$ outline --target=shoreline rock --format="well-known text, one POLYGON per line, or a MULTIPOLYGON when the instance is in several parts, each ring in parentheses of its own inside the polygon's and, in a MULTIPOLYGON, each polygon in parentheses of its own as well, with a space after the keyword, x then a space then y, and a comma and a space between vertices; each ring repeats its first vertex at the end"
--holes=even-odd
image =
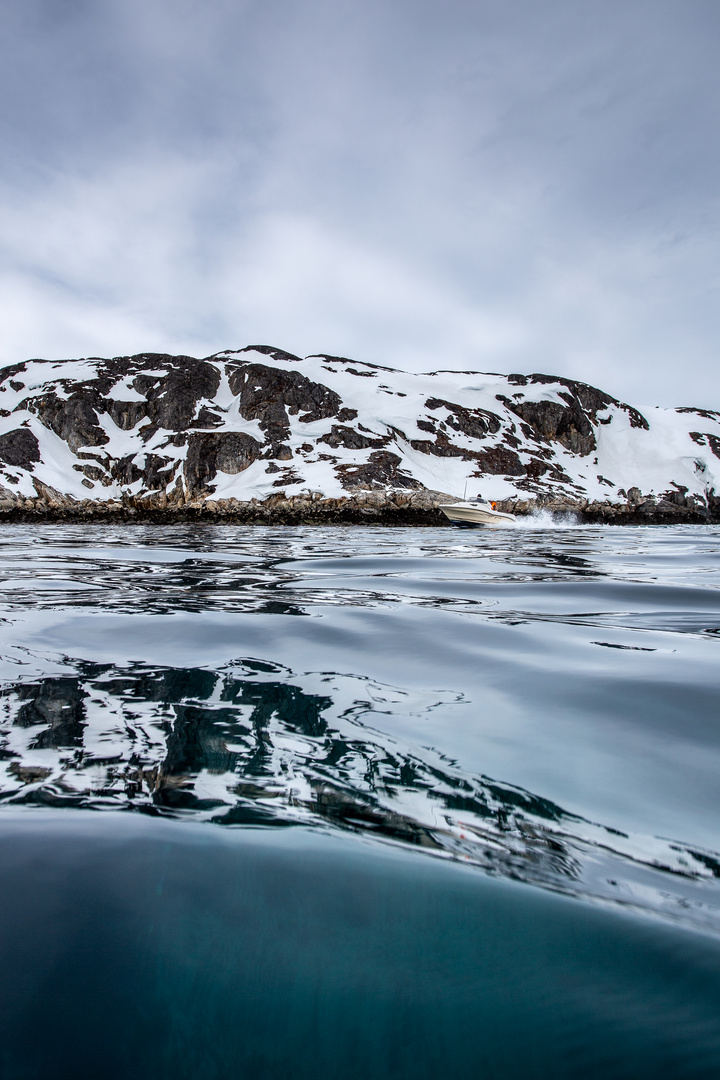
MULTIPOLYGON (((438 507, 444 502, 453 501, 452 496, 424 489, 408 491, 363 490, 338 498, 326 498, 319 494, 287 497, 282 491, 261 500, 240 501, 236 499, 216 500, 211 497, 186 498, 162 493, 104 501, 77 500, 37 483, 37 498, 24 498, 4 490, 0 492, 0 522, 25 523, 34 521, 163 524, 309 525, 453 526, 438 507)), ((499 509, 522 518, 543 512, 555 520, 572 519, 582 524, 649 525, 720 523, 720 498, 710 497, 706 501, 679 493, 673 498, 644 497, 639 493, 621 504, 568 498, 506 499, 496 504, 499 509)))

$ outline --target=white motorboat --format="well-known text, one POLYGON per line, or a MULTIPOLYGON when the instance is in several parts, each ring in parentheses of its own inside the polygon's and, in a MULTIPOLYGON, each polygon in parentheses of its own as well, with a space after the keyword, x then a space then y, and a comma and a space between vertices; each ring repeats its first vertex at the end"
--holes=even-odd
POLYGON ((484 499, 478 497, 472 500, 464 500, 448 504, 440 505, 439 509, 454 523, 460 525, 482 525, 492 527, 511 527, 517 523, 514 515, 496 510, 495 504, 484 499))

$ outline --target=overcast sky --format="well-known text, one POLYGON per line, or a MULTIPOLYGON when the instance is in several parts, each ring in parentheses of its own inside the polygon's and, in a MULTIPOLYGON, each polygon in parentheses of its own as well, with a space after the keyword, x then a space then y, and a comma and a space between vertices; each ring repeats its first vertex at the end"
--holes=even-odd
POLYGON ((0 8, 0 360, 118 354, 144 350, 205 353, 267 342, 297 353, 329 352, 412 370, 445 368, 556 373, 583 379, 635 403, 720 405, 720 209, 720 5, 717 0, 4 0, 0 8))

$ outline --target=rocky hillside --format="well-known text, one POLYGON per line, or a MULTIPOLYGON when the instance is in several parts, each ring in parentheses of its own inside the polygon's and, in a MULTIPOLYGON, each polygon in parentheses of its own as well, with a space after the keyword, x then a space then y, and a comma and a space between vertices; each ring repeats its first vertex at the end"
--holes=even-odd
POLYGON ((448 371, 418 375, 322 354, 303 359, 264 345, 198 358, 157 354, 65 361, 30 360, 0 371, 0 509, 8 516, 46 511, 85 515, 122 511, 233 513, 241 519, 290 518, 342 508, 350 521, 354 510, 397 508, 425 513, 438 502, 438 493, 489 497, 521 512, 538 505, 572 508, 587 518, 635 520, 709 520, 720 515, 720 413, 700 408, 640 411, 587 384, 545 375, 503 375, 448 371))

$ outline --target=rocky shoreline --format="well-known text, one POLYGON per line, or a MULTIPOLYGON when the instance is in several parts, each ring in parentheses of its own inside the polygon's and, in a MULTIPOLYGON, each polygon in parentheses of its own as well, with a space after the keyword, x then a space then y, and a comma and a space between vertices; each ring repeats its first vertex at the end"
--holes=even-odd
MULTIPOLYGON (((248 525, 315 525, 452 526, 438 506, 454 499, 451 495, 425 490, 399 491, 357 491, 340 498, 327 498, 319 493, 293 496, 280 492, 261 500, 240 501, 236 499, 216 500, 209 498, 188 499, 180 495, 147 495, 104 501, 78 500, 38 484, 40 490, 36 498, 0 498, 0 522, 85 522, 171 524, 194 523, 248 525)), ((678 492, 659 499, 644 495, 637 489, 631 489, 624 502, 613 503, 566 498, 508 499, 497 503, 497 508, 524 518, 541 512, 557 520, 572 520, 583 524, 650 525, 720 523, 720 498, 710 494, 706 500, 678 492)))

